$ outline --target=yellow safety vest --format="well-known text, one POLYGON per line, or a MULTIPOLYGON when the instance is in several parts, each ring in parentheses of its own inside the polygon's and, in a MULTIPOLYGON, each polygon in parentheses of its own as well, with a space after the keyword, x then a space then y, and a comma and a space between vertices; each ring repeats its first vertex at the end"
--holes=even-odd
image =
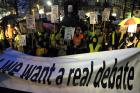
POLYGON ((122 38, 123 40, 124 32, 121 32, 121 34, 119 42, 121 42, 122 38))
POLYGON ((15 38, 15 44, 18 48, 19 47, 19 43, 21 42, 19 42, 21 39, 21 35, 17 35, 15 38))
POLYGON ((41 36, 41 32, 38 32, 38 35, 41 36))
POLYGON ((50 43, 53 48, 55 45, 55 34, 51 34, 50 37, 50 43))
POLYGON ((101 45, 97 43, 97 44, 94 50, 93 45, 94 44, 89 44, 90 52, 90 53, 93 52, 98 52, 101 47, 101 45))
POLYGON ((113 32, 112 35, 112 45, 116 44, 115 43, 115 32, 113 32))
POLYGON ((139 48, 140 48, 140 41, 138 41, 138 43, 136 47, 139 48))
POLYGON ((36 54, 37 56, 41 56, 47 52, 45 48, 37 48, 36 50, 36 54))
POLYGON ((0 40, 4 40, 4 34, 1 30, 0 35, 0 40))

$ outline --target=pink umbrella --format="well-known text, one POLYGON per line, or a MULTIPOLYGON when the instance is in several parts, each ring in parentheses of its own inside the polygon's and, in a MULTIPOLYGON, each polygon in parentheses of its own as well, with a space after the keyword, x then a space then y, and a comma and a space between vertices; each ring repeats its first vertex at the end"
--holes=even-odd
POLYGON ((53 25, 50 23, 43 23, 43 27, 47 28, 45 29, 49 29, 53 28, 53 25))

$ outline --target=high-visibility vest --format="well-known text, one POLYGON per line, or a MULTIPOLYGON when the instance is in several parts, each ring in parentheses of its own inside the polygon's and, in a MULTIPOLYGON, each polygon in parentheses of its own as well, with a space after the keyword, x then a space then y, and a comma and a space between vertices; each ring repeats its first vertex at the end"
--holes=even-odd
POLYGON ((95 50, 92 43, 89 44, 90 53, 93 52, 98 52, 101 47, 101 46, 98 42, 97 44, 95 48, 95 50))
POLYGON ((115 32, 113 32, 112 35, 112 45, 116 44, 115 43, 115 32))
POLYGON ((0 35, 0 40, 4 40, 4 34, 1 30, 0 35))
POLYGON ((15 41, 19 41, 21 39, 21 35, 17 35, 15 38, 15 41))
POLYGON ((139 40, 136 47, 139 48, 140 48, 140 40, 139 40))
POLYGON ((21 39, 21 35, 17 35, 14 40, 15 40, 15 44, 18 48, 20 44, 19 44, 21 39))
POLYGON ((50 37, 50 43, 53 48, 55 45, 55 34, 51 34, 50 37))
POLYGON ((47 52, 46 48, 37 48, 36 50, 36 54, 37 56, 41 56, 46 53, 47 53, 47 52))
POLYGON ((41 36, 42 35, 41 32, 38 32, 38 35, 41 36))
POLYGON ((121 32, 121 36, 120 37, 119 42, 121 42, 122 38, 123 40, 124 32, 121 32))
POLYGON ((95 36, 95 32, 93 31, 94 32, 90 32, 89 31, 88 36, 95 36))

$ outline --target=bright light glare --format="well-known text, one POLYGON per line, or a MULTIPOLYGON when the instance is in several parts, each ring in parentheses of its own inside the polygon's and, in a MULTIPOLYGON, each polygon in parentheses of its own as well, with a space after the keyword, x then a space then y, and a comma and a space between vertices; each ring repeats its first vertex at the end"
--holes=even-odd
POLYGON ((47 5, 50 6, 52 5, 52 2, 51 1, 47 1, 47 5))
POLYGON ((12 12, 8 12, 4 14, 7 16, 11 14, 11 13, 12 12))
POLYGON ((87 11, 86 16, 90 17, 90 12, 88 12, 87 11))
POLYGON ((39 12, 39 14, 44 14, 44 9, 40 9, 39 12))
POLYGON ((116 13, 112 13, 112 16, 116 17, 118 15, 116 13))
POLYGON ((62 21, 64 17, 62 16, 60 16, 60 21, 62 21))

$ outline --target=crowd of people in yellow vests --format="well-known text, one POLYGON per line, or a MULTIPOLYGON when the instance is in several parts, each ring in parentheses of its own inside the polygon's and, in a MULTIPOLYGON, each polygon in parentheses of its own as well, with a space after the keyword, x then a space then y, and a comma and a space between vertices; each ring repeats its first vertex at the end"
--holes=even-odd
MULTIPOLYGON (((69 39, 65 40, 64 35, 65 37, 65 26, 61 26, 61 27, 59 30, 52 27, 51 29, 46 29, 43 31, 35 31, 34 33, 30 33, 26 34, 26 46, 20 46, 19 43, 20 39, 20 35, 22 35, 22 33, 20 32, 18 27, 15 28, 15 26, 11 24, 8 24, 5 32, 2 27, 1 25, 0 28, 0 50, 1 52, 7 48, 10 47, 13 49, 17 50, 24 53, 36 56, 53 57, 58 56, 62 56, 75 54, 86 53, 90 53, 102 51, 109 51, 118 49, 131 48, 140 48, 140 31, 138 28, 136 33, 131 33, 127 32, 127 28, 121 27, 117 26, 119 25, 109 24, 112 26, 107 27, 103 27, 100 25, 95 25, 94 30, 94 32, 92 28, 93 25, 90 25, 90 29, 85 31, 79 26, 75 27, 74 35, 69 39)), ((57 25, 53 24, 53 25, 56 28, 57 25)))

